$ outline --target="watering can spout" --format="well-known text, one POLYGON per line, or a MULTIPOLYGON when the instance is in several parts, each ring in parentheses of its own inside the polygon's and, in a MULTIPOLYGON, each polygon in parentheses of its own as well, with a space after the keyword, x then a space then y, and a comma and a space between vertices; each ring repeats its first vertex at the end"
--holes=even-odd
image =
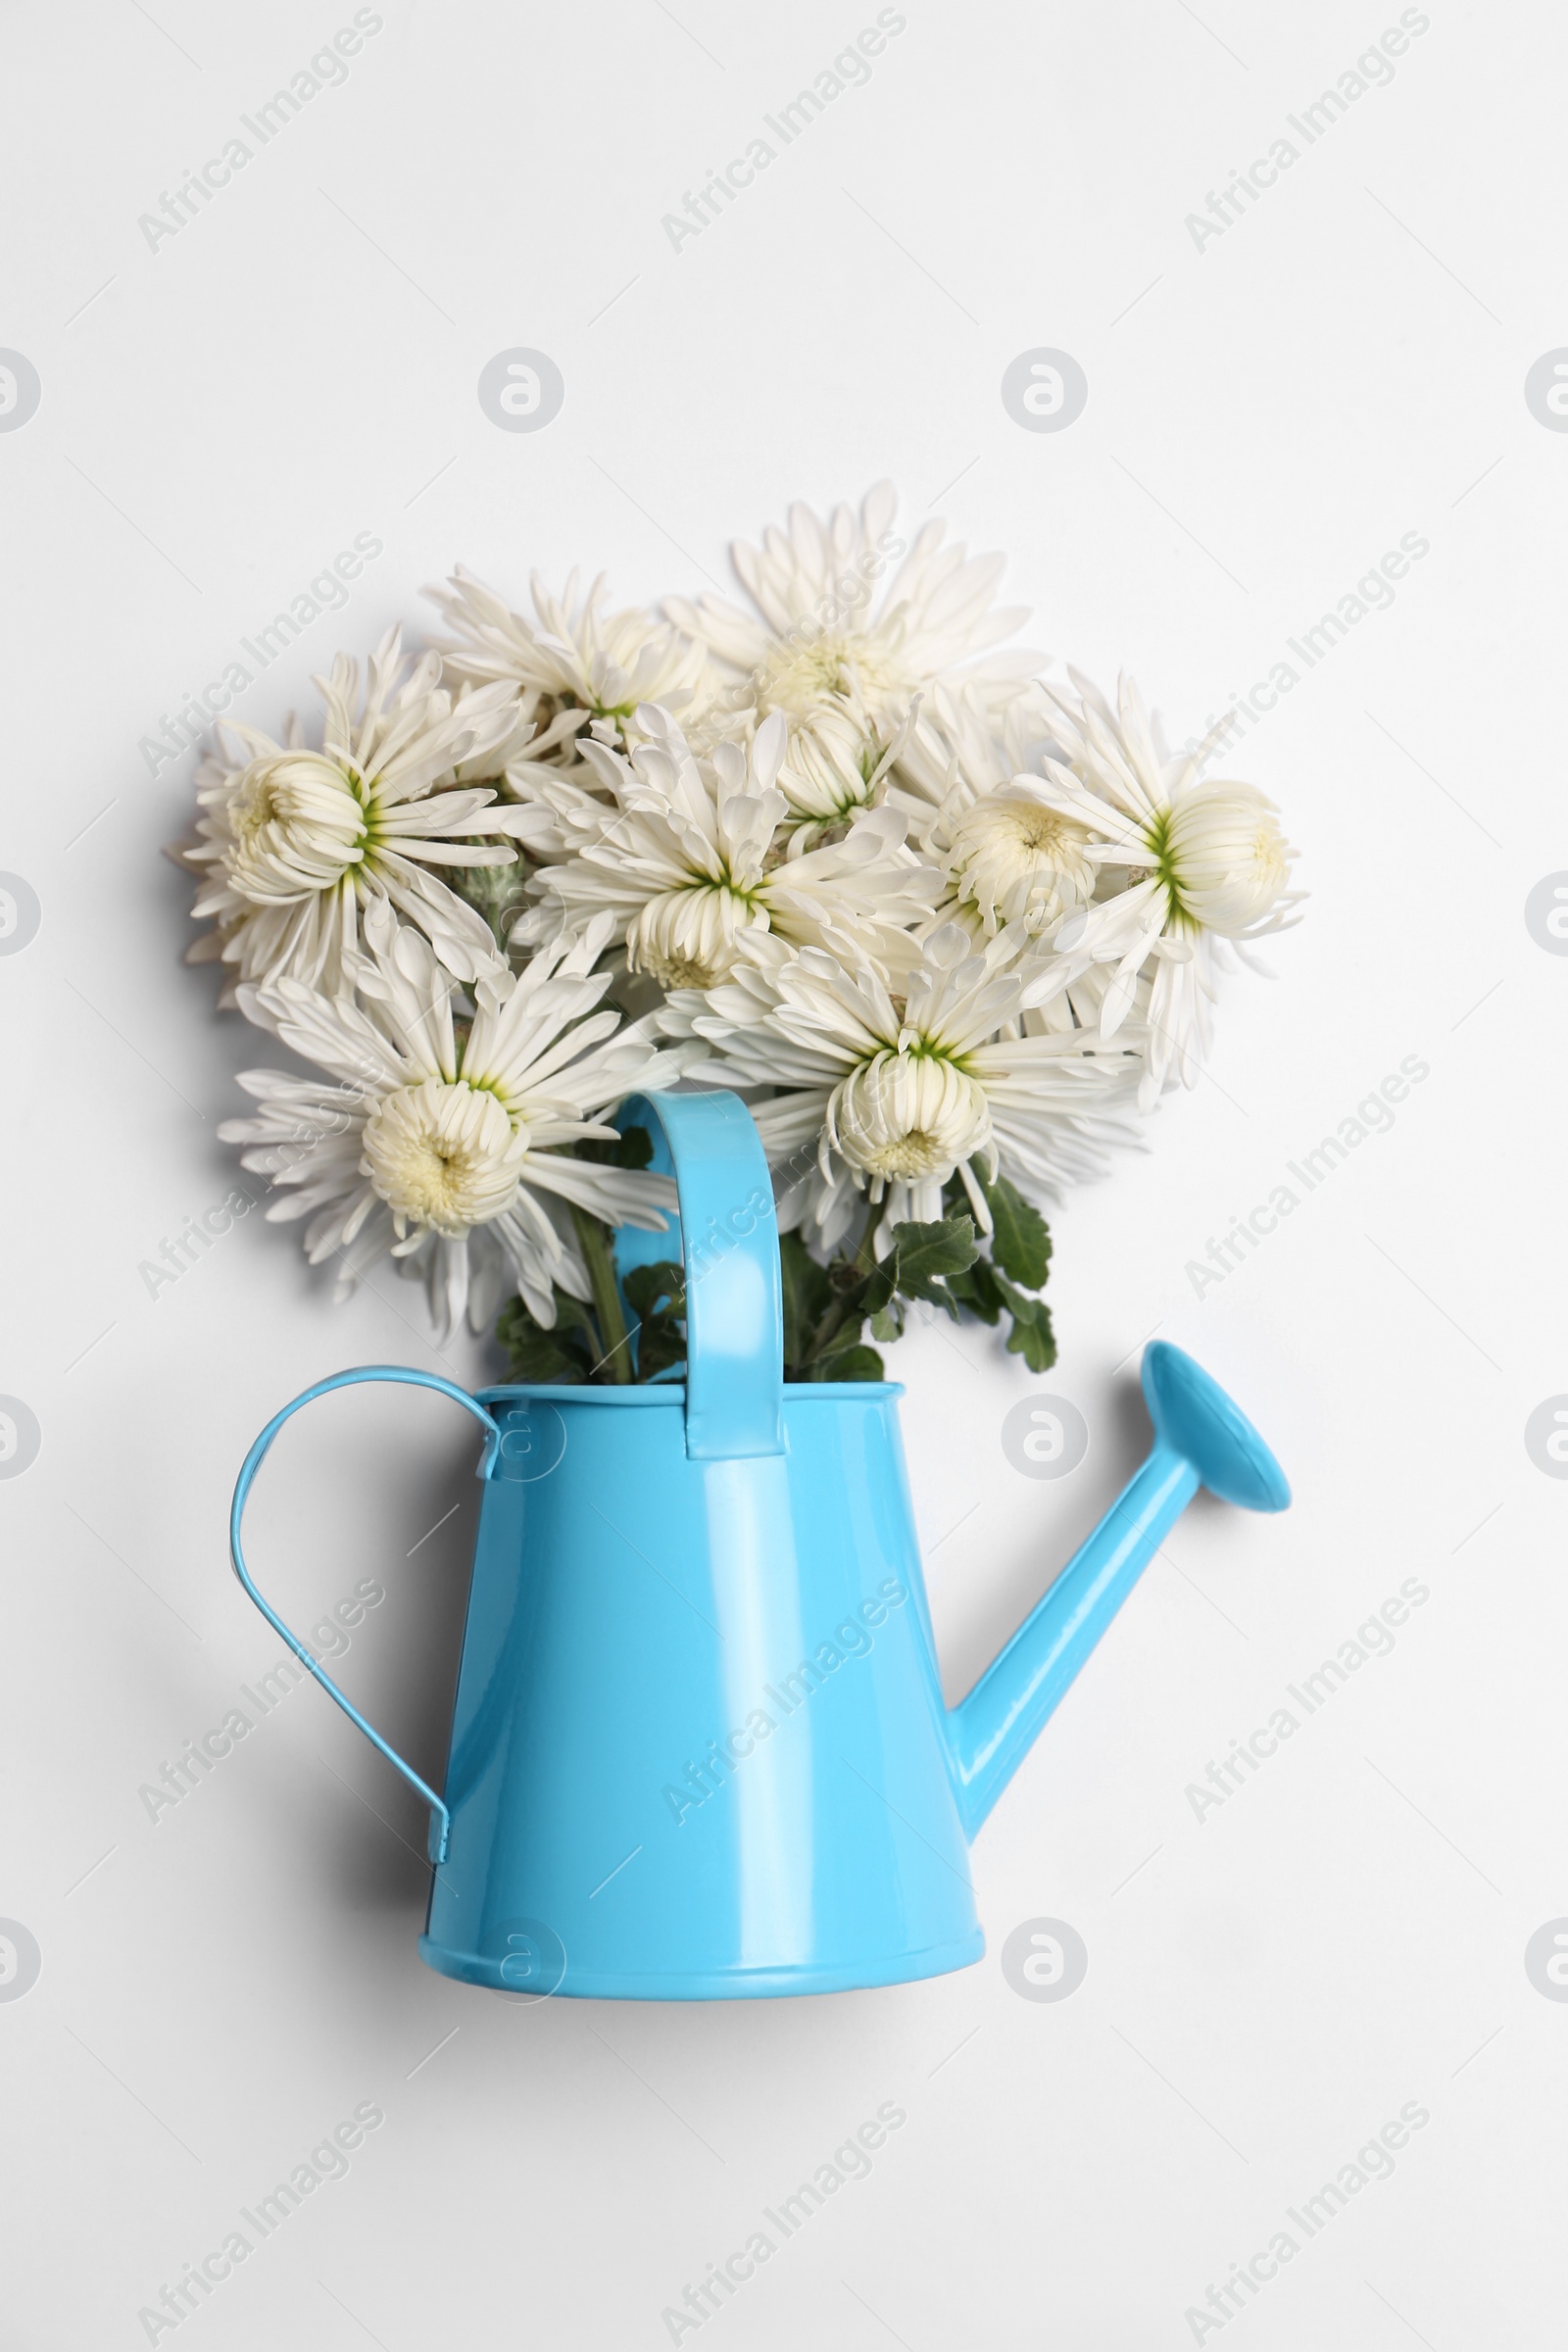
POLYGON ((1156 1438, 1150 1454, 1117 1500, 962 1701, 946 1715, 950 1758, 962 1825, 972 1838, 1170 1528, 1200 1485, 1227 1501, 1256 1510, 1281 1511, 1291 1500, 1289 1485, 1268 1447, 1218 1385, 1188 1354, 1166 1343, 1154 1343, 1146 1350, 1141 1380, 1156 1438))

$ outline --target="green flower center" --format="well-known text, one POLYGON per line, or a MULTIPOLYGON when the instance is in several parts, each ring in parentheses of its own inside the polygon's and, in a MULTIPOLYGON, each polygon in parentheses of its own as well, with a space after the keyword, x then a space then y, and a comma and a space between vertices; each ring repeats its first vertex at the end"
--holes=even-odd
MULTIPOLYGON (((1158 882, 1166 897, 1169 921, 1177 930, 1194 931, 1202 928, 1192 915, 1185 899, 1183 882, 1172 839, 1172 811, 1166 807, 1157 811, 1152 821, 1144 830, 1143 838, 1150 854, 1149 874, 1158 882)), ((1130 884, 1143 877, 1135 870, 1128 878, 1130 884)))

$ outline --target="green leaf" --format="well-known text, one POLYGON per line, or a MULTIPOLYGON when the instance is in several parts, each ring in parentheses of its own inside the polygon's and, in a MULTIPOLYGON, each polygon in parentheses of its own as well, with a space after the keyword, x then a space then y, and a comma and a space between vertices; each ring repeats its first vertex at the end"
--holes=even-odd
POLYGON ((811 1381, 851 1382, 856 1381, 881 1381, 885 1377, 883 1360, 875 1349, 853 1340, 850 1345, 823 1355, 810 1364, 808 1376, 811 1381))
POLYGON ((815 1262, 798 1232, 791 1231, 780 1235, 784 1320, 784 1354, 786 1367, 793 1370, 803 1366, 809 1355, 811 1337, 833 1299, 833 1282, 826 1269, 815 1262))
POLYGON ((827 1267, 829 1290, 827 1311, 817 1318, 806 1348, 802 1368, 809 1377, 809 1367, 818 1355, 840 1350, 855 1343, 859 1327, 869 1315, 881 1315, 891 1308, 897 1293, 898 1249, 879 1261, 869 1255, 869 1242, 866 1238, 853 1256, 839 1255, 827 1267))
POLYGON ((864 1281, 861 1315, 879 1316, 889 1308, 902 1286, 900 1278, 900 1252, 896 1244, 894 1249, 876 1264, 864 1281))
POLYGON ((654 1153, 653 1139, 648 1129, 640 1124, 634 1124, 620 1131, 614 1139, 598 1138, 579 1141, 572 1149, 570 1155, 597 1163, 631 1169, 642 1169, 650 1166, 654 1153))
POLYGON ((545 1330, 535 1322, 520 1298, 513 1298, 502 1311, 496 1324, 497 1337, 509 1351, 509 1378, 519 1383, 550 1385, 579 1385, 589 1380, 592 1358, 578 1331, 567 1329, 545 1330))
POLYGON ((638 1381, 646 1383, 687 1360, 686 1336, 672 1317, 665 1315, 643 1324, 637 1333, 635 1343, 638 1381))
POLYGON ((1046 1220, 1005 1177, 999 1176, 993 1184, 984 1186, 985 1197, 995 1224, 989 1254, 1002 1272, 1026 1291, 1038 1291, 1046 1284, 1053 1248, 1046 1220))
MULTIPOLYGON (((580 1332, 590 1351, 589 1361, 599 1353, 600 1338, 590 1303, 556 1287, 553 1292, 556 1314, 555 1333, 580 1332)), ((526 1315, 526 1310, 518 1299, 512 1302, 526 1315)))
POLYGON ((979 1257, 969 1269, 946 1277, 945 1288, 961 1307, 989 1326, 995 1326, 999 1321, 1004 1301, 995 1275, 986 1260, 979 1257))
POLYGON ((684 1277, 682 1265, 672 1261, 658 1261, 633 1267, 621 1277, 621 1286, 628 1305, 640 1320, 649 1319, 660 1310, 662 1302, 669 1302, 677 1312, 684 1313, 684 1277))
POLYGON ((1011 1327, 1007 1343, 1007 1351, 1021 1354, 1030 1370, 1038 1373, 1050 1369, 1056 1361, 1056 1348, 1050 1310, 1043 1299, 1028 1296, 1000 1276, 995 1279, 1004 1302, 1011 1317, 1011 1327))
POLYGON ((929 1223, 901 1222, 892 1229, 897 1249, 896 1282, 898 1293, 910 1299, 924 1299, 951 1306, 949 1296, 938 1287, 943 1276, 966 1271, 975 1261, 977 1250, 973 1222, 965 1215, 929 1223))
POLYGON ((1035 1317, 1015 1317, 1007 1342, 1007 1351, 1021 1354, 1030 1370, 1039 1373, 1047 1371, 1055 1363, 1057 1352, 1049 1310, 1042 1303, 1035 1317))
POLYGON ((684 1323, 686 1307, 683 1268, 673 1261, 659 1261, 631 1269, 623 1277, 621 1286, 635 1324, 636 1378, 643 1383, 685 1361, 687 1350, 684 1323))
POLYGON ((873 1312, 869 1317, 871 1331, 874 1337, 885 1344, 895 1341, 903 1335, 903 1322, 895 1302, 887 1308, 873 1312))
POLYGON ((645 1169, 651 1164, 654 1154, 653 1139, 648 1129, 640 1124, 635 1124, 621 1130, 617 1144, 613 1148, 613 1164, 624 1169, 645 1169))

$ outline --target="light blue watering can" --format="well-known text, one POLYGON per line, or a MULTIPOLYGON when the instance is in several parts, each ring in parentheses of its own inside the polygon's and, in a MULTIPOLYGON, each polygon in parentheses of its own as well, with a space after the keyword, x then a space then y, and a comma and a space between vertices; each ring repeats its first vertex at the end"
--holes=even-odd
MULTIPOLYGON (((1200 1486, 1253 1510, 1285 1508, 1290 1489, 1269 1450, 1221 1390, 1181 1350, 1157 1342, 1145 1352, 1142 1383, 1156 1435, 1149 1459, 963 1701, 944 1706, 891 1383, 783 1384, 780 1261, 771 1184, 754 1123, 737 1096, 716 1092, 649 1099, 635 1114, 662 1125, 678 1187, 687 1282, 688 1369, 685 1384, 464 1390, 421 1370, 368 1366, 316 1385, 272 1419, 249 1451, 233 1498, 230 1550, 240 1582, 294 1653, 430 1807, 433 1880, 421 1956, 447 1976, 522 1995, 700 2000, 831 1991, 932 1977, 982 1957, 967 1846, 1172 1523, 1200 1486), (241 1514, 256 1472, 282 1423, 312 1398, 360 1381, 411 1382, 450 1396, 484 1427, 483 1495, 444 1793, 438 1796, 369 1726, 255 1588, 242 1554, 241 1514)), ((647 1241, 624 1235, 623 1263, 647 1241)))

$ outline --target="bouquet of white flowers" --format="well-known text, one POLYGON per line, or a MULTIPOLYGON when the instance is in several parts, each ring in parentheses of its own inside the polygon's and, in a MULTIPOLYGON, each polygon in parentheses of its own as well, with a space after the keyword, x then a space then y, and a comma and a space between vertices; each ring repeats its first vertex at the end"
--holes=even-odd
POLYGON ((993 603, 1002 559, 969 560, 930 523, 906 547, 886 485, 824 523, 805 509, 733 559, 756 612, 713 599, 607 611, 601 581, 555 599, 535 580, 531 619, 461 571, 432 595, 449 634, 409 665, 394 628, 360 673, 341 656, 324 681, 320 750, 232 726, 200 769, 197 829, 172 854, 198 877, 196 961, 219 961, 228 1004, 321 1073, 242 1072, 258 1113, 219 1130, 277 1191, 269 1218, 301 1219, 310 1261, 335 1263, 340 1297, 385 1255, 424 1281, 437 1326, 496 1324, 518 1380, 645 1381, 679 1368, 685 1348, 680 1265, 662 1261, 615 1278, 612 1228, 662 1229, 675 1197, 645 1130, 612 1121, 626 1097, 678 1084, 731 1087, 747 1100, 774 1170, 784 1270, 788 1378, 873 1379, 911 1300, 1000 1326, 1033 1370, 1053 1362, 1045 1205, 1130 1140, 1166 1086, 1197 1076, 1218 971, 1250 941, 1292 920, 1291 851, 1261 791, 1202 774, 1222 732, 1173 758, 1127 680, 1113 708, 1074 671, 1066 692, 1043 682, 1044 657, 998 649, 1027 616, 993 603))

